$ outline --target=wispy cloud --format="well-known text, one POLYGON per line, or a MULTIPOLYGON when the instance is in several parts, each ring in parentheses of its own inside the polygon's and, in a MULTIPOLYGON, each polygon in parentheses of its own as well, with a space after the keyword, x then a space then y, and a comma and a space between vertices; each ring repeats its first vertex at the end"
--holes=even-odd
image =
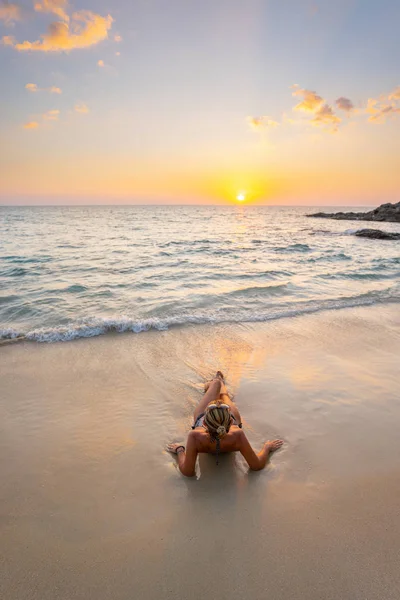
POLYGON ((80 114, 85 114, 89 113, 89 109, 87 105, 84 103, 77 103, 74 108, 75 112, 82 113, 80 114))
POLYGON ((26 41, 20 43, 16 42, 14 38, 10 36, 3 37, 3 43, 12 47, 19 51, 66 52, 74 49, 90 47, 108 38, 108 32, 112 25, 113 19, 109 14, 105 17, 86 10, 72 13, 71 22, 63 21, 54 22, 50 24, 47 33, 43 34, 40 39, 32 42, 26 41))
POLYGON ((63 20, 69 22, 70 19, 65 9, 67 8, 68 4, 67 0, 42 0, 35 3, 34 6, 34 10, 38 12, 42 12, 55 14, 63 20))
POLYGON ((24 129, 35 129, 39 127, 39 123, 36 121, 30 121, 32 122, 28 122, 23 125, 24 129))
POLYGON ((116 53, 115 51, 115 56, 117 56, 117 57, 121 56, 121 52, 117 51, 116 53))
POLYGON ((38 91, 38 87, 37 84, 31 83, 29 83, 25 85, 25 89, 26 89, 31 92, 36 92, 38 91))
POLYGON ((370 122, 378 124, 384 123, 388 117, 393 117, 400 113, 400 108, 394 105, 388 104, 379 104, 375 101, 371 102, 373 103, 369 103, 367 110, 371 114, 368 120, 370 122))
POLYGON ((4 22, 7 25, 12 25, 17 21, 21 20, 22 16, 22 12, 20 7, 16 4, 11 3, 6 0, 0 3, 0 20, 4 22))
POLYGON ((48 111, 42 115, 44 120, 48 120, 55 121, 59 119, 60 111, 61 110, 55 109, 48 111))
MULTIPOLYGON (((59 109, 51 109, 40 115, 30 115, 36 120, 33 120, 24 124, 23 127, 27 129, 34 129, 39 127, 42 127, 45 123, 58 121, 60 120, 61 112, 59 109)), ((82 114, 87 114, 90 112, 89 107, 84 103, 83 102, 75 104, 73 111, 82 114)), ((71 115, 71 110, 67 112, 71 115)))
POLYGON ((121 35, 117 34, 114 37, 114 41, 118 43, 122 41, 122 39, 121 35))
MULTIPOLYGON (((32 115, 35 120, 33 120, 24 124, 23 127, 27 129, 34 129, 40 127, 46 123, 51 122, 59 121, 62 112, 58 109, 51 109, 40 115, 32 115)), ((81 114, 85 114, 89 113, 89 108, 85 103, 81 102, 74 105, 74 111, 81 114)), ((71 114, 71 111, 68 112, 71 114)))
POLYGON ((3 36, 1 43, 6 46, 13 46, 15 42, 15 38, 12 36, 3 36))
POLYGON ((354 110, 354 106, 353 102, 349 99, 344 97, 339 97, 335 102, 336 106, 341 110, 347 112, 345 113, 349 113, 354 110))
POLYGON ((302 98, 302 101, 293 108, 294 111, 300 111, 313 114, 313 117, 310 121, 311 125, 324 128, 332 133, 336 132, 341 121, 341 118, 337 116, 331 106, 327 103, 325 99, 314 91, 308 90, 297 86, 293 86, 294 90, 292 93, 293 96, 302 98))
POLYGON ((388 94, 383 94, 376 99, 372 98, 369 99, 367 105, 366 112, 369 116, 368 121, 375 124, 382 124, 386 122, 387 118, 397 117, 400 113, 400 85, 393 90, 393 91, 388 94))
POLYGON ((259 116, 257 117, 247 117, 247 121, 252 129, 257 130, 272 128, 279 126, 279 123, 267 116, 259 116))
MULTIPOLYGON (((272 127, 276 127, 280 124, 283 126, 303 125, 308 125, 321 128, 330 133, 336 133, 342 121, 341 117, 336 114, 334 108, 327 101, 324 97, 315 91, 300 87, 298 84, 291 86, 292 92, 292 96, 300 101, 292 109, 293 113, 304 113, 303 117, 295 116, 291 117, 285 112, 279 122, 270 117, 248 117, 247 120, 251 128, 256 131, 272 127)), ((349 114, 353 111, 354 105, 350 99, 341 96, 335 102, 336 106, 349 114)))
MULTIPOLYGON (((322 96, 315 91, 302 88, 296 84, 291 86, 292 96, 301 100, 292 108, 293 118, 284 113, 279 123, 272 118, 264 116, 258 117, 247 117, 247 121, 252 129, 256 131, 279 125, 286 126, 296 125, 301 126, 305 124, 321 128, 330 133, 337 132, 343 119, 336 114, 331 104, 322 96), (302 118, 296 117, 295 113, 306 113, 302 118)), ((355 108, 354 102, 345 96, 341 96, 335 100, 334 105, 346 114, 346 121, 356 118, 362 118, 368 115, 368 122, 378 124, 384 124, 388 118, 393 118, 400 115, 400 86, 397 86, 392 92, 383 94, 376 98, 370 98, 364 108, 355 108)))
POLYGON ((341 118, 336 115, 331 107, 327 104, 323 104, 322 106, 315 111, 314 116, 311 121, 312 124, 316 126, 326 126, 332 133, 337 131, 338 126, 341 122, 341 118))
POLYGON ((102 60, 98 60, 97 65, 100 67, 104 67, 105 65, 104 61, 102 60))
POLYGON ((389 100, 400 100, 400 86, 398 86, 388 95, 389 100))
POLYGON ((54 86, 52 86, 48 88, 39 88, 37 84, 33 83, 29 83, 25 85, 25 89, 26 89, 31 92, 35 93, 41 91, 43 91, 55 94, 61 94, 62 92, 61 88, 54 86))
POLYGON ((302 101, 294 107, 294 110, 315 113, 324 103, 324 99, 316 93, 316 92, 301 88, 298 88, 298 86, 292 86, 295 88, 291 95, 302 98, 302 101))
POLYGON ((60 110, 56 109, 46 111, 43 115, 35 115, 36 120, 31 121, 24 124, 23 127, 26 129, 36 129, 44 122, 50 121, 54 122, 59 120, 60 114, 60 110))

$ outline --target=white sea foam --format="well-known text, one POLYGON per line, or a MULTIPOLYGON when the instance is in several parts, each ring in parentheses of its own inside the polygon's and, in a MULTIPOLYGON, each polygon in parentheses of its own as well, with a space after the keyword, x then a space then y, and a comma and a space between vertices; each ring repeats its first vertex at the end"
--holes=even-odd
POLYGON ((267 311, 263 313, 251 314, 238 314, 234 316, 212 314, 190 314, 165 318, 156 318, 137 320, 124 316, 111 318, 101 317, 92 317, 73 322, 68 325, 49 328, 39 328, 25 333, 11 328, 0 330, 0 340, 13 340, 17 339, 43 343, 66 342, 81 338, 89 338, 111 333, 142 333, 150 330, 165 331, 172 327, 194 325, 204 325, 228 323, 243 323, 262 322, 299 316, 327 310, 338 310, 352 307, 374 305, 372 304, 400 302, 400 298, 385 296, 378 294, 374 295, 366 294, 362 296, 302 305, 284 310, 267 311))
POLYGON ((22 332, 18 330, 11 328, 3 328, 5 329, 0 329, 0 340, 13 340, 19 338, 24 338, 25 334, 22 332))

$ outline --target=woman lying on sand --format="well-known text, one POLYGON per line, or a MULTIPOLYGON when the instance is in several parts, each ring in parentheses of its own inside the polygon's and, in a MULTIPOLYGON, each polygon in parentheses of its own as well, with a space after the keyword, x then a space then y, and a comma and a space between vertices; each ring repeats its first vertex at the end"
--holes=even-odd
POLYGON ((268 461, 270 454, 279 449, 283 445, 283 440, 266 441, 258 455, 252 448, 242 428, 241 416, 235 404, 228 395, 222 372, 218 371, 215 378, 206 385, 205 394, 194 411, 194 424, 188 436, 186 447, 178 443, 169 444, 167 449, 177 455, 180 470, 183 475, 190 477, 195 475, 195 464, 198 453, 216 453, 218 462, 218 453, 240 451, 247 462, 251 470, 260 470, 264 468, 268 461))

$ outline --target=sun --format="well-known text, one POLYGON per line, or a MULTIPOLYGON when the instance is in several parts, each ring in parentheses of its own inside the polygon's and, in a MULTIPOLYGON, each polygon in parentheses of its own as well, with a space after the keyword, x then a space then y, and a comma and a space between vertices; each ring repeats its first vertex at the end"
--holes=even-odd
POLYGON ((238 201, 242 202, 246 200, 246 196, 245 193, 241 192, 237 194, 236 199, 238 201))

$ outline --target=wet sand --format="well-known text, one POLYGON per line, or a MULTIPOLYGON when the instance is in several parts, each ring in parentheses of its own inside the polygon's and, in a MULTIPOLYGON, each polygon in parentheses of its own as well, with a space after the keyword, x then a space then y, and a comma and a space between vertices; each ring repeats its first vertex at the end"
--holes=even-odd
POLYGON ((251 325, 189 327, 162 332, 108 336, 60 344, 19 343, 0 348, 0 446, 1 456, 0 525, 1 565, 0 597, 9 600, 99 600, 215 598, 339 600, 397 600, 400 596, 400 534, 399 506, 400 489, 399 394, 400 312, 397 304, 346 310, 251 325), (212 456, 200 457, 197 478, 186 479, 177 471, 174 459, 163 450, 167 442, 184 440, 205 380, 219 368, 223 370, 242 412, 248 438, 258 448, 264 440, 280 436, 287 442, 266 470, 250 474, 240 457, 225 455, 217 467, 212 456))

